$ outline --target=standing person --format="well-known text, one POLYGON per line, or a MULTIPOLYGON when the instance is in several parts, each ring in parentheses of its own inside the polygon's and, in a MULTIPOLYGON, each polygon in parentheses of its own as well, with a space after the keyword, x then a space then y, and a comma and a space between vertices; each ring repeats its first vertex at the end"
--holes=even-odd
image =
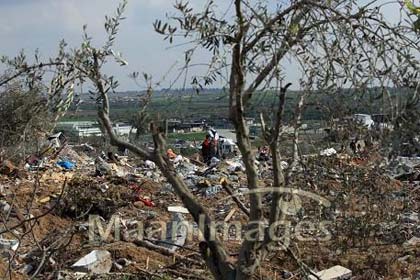
POLYGON ((356 154, 357 150, 356 149, 356 144, 355 140, 352 140, 350 143, 350 149, 352 150, 353 154, 356 154))
POLYGON ((210 161, 211 157, 211 142, 210 135, 207 134, 205 139, 203 143, 202 144, 201 152, 202 152, 203 159, 204 163, 208 163, 210 161))
POLYGON ((211 142, 210 149, 210 159, 213 157, 220 158, 219 152, 220 154, 219 143, 219 136, 216 130, 211 128, 208 132, 208 134, 210 137, 211 142))

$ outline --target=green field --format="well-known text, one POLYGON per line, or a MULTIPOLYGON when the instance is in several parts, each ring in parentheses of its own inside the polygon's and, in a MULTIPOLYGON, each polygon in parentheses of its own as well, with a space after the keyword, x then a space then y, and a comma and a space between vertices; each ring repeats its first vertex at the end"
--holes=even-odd
MULTIPOLYGON (((174 91, 154 96, 147 109, 152 118, 161 118, 210 119, 228 118, 228 98, 224 90, 212 90, 212 91, 199 94, 192 92, 174 91)), ((323 120, 334 117, 356 113, 365 113, 369 114, 382 113, 389 113, 390 103, 388 99, 384 98, 380 89, 370 89, 363 92, 345 90, 331 94, 316 92, 311 93, 305 101, 304 120, 323 120)), ((258 117, 260 113, 270 113, 276 111, 278 98, 273 91, 255 92, 247 111, 247 117, 258 117)), ((139 102, 111 102, 111 116, 114 121, 129 121, 139 109, 139 102)), ((96 105, 91 103, 83 103, 76 108, 72 108, 62 120, 82 121, 97 119, 96 105)), ((297 101, 301 93, 297 91, 289 91, 286 96, 284 120, 292 119, 297 101)), ((391 99, 393 103, 401 104, 408 96, 408 90, 391 90, 391 99)), ((124 93, 115 93, 119 96, 124 96, 124 93)), ((132 94, 132 98, 136 97, 132 94)))

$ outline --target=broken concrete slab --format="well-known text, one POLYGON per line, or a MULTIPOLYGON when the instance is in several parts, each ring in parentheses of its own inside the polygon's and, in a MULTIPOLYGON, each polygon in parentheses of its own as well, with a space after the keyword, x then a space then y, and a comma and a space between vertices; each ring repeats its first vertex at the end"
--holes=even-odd
MULTIPOLYGON (((322 280, 339 280, 350 279, 352 275, 352 271, 346 268, 339 265, 318 272, 315 274, 322 280)), ((311 279, 315 280, 316 278, 314 276, 310 276, 310 280, 311 279)))
POLYGON ((188 230, 187 226, 184 222, 185 220, 182 214, 180 213, 173 213, 172 218, 172 220, 167 228, 166 240, 160 244, 164 247, 167 248, 171 251, 174 252, 185 244, 187 238, 188 230))
POLYGON ((92 252, 78 260, 77 262, 72 265, 72 268, 77 271, 98 274, 102 274, 109 273, 112 267, 112 260, 111 255, 108 251, 104 250, 93 250, 92 252))

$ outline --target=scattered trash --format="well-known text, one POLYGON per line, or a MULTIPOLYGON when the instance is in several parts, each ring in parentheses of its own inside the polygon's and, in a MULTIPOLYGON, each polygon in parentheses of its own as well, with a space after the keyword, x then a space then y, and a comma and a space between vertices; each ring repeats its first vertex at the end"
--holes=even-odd
POLYGON ((82 146, 80 147, 85 148, 83 149, 87 152, 95 152, 96 150, 95 148, 90 145, 86 143, 84 143, 80 145, 82 146))
POLYGON ((280 164, 282 170, 286 170, 289 166, 289 164, 285 161, 281 161, 280 164))
POLYGON ((11 208, 11 206, 5 201, 1 201, 0 199, 0 210, 2 214, 6 216, 10 212, 11 208))
POLYGON ((173 151, 172 149, 168 149, 167 152, 167 156, 171 159, 175 159, 177 156, 173 151))
POLYGON ((17 240, 11 240, 0 238, 0 249, 5 250, 10 250, 16 251, 19 246, 19 241, 17 240))
POLYGON ((176 164, 184 160, 184 159, 181 155, 177 155, 173 160, 173 163, 176 164))
POLYGON ((112 175, 112 165, 106 162, 103 158, 99 157, 97 157, 95 161, 96 171, 96 175, 100 175, 98 176, 105 175, 112 175))
POLYGON ((228 166, 228 170, 229 172, 244 171, 245 169, 246 168, 242 165, 243 164, 239 162, 225 161, 225 162, 228 166))
POLYGON ((44 204, 50 201, 52 199, 48 196, 44 198, 38 200, 38 202, 44 204))
POLYGON ((104 194, 109 188, 110 187, 106 184, 101 184, 100 187, 101 190, 104 194))
MULTIPOLYGON (((65 228, 72 227, 81 238, 74 239, 68 250, 57 250, 53 260, 48 257, 45 261, 50 264, 39 274, 39 278, 76 279, 86 277, 85 273, 110 273, 106 277, 114 278, 118 274, 139 272, 138 268, 150 267, 151 272, 172 264, 174 270, 184 266, 190 268, 189 261, 196 261, 187 251, 198 249, 199 241, 193 238, 186 245, 188 232, 187 221, 191 224, 192 216, 174 191, 173 187, 153 161, 118 155, 107 149, 98 157, 102 151, 85 144, 74 146, 60 146, 55 153, 36 154, 26 160, 24 178, 0 177, 1 198, 0 203, 0 212, 10 218, 12 227, 23 220, 48 210, 55 202, 59 202, 49 214, 41 218, 35 228, 43 246, 48 246, 61 237, 65 228), (75 270, 51 275, 52 270, 68 266, 68 260, 78 257, 90 230, 90 215, 97 215, 99 224, 95 225, 100 235, 107 234, 111 237, 93 248, 109 250, 98 254, 94 250, 70 267, 75 270), (17 211, 27 204, 28 188, 38 174, 41 183, 34 196, 33 203, 37 209, 18 218, 17 211), (121 217, 120 228, 123 242, 114 242, 113 215, 121 217), (147 247, 133 241, 142 233, 153 234, 149 241, 154 247, 147 247), (155 225, 163 223, 170 226, 156 231, 155 225), (61 172, 57 165, 67 170, 78 168, 76 172, 61 172), (67 183, 63 195, 58 199, 65 179, 67 183), (171 256, 175 252, 174 260, 160 255, 171 256), (113 261, 108 251, 118 260, 113 261), (189 258, 186 263, 181 260, 185 257, 189 258), (78 165, 68 166, 67 162, 78 165), (59 151, 58 158, 53 157, 59 151), (137 264, 127 268, 132 263, 137 264)), ((318 195, 334 203, 327 207, 314 197, 288 194, 281 195, 282 213, 295 222, 303 221, 307 218, 320 219, 337 223, 336 227, 328 228, 332 237, 331 242, 339 249, 343 245, 362 243, 371 236, 375 236, 376 241, 388 244, 405 244, 392 255, 392 261, 398 260, 408 267, 418 267, 417 260, 412 252, 420 243, 418 195, 419 185, 416 181, 420 167, 416 158, 397 158, 390 163, 380 156, 371 159, 361 153, 357 155, 344 153, 334 156, 338 152, 332 148, 313 154, 300 156, 301 164, 290 166, 291 158, 285 156, 280 163, 282 170, 290 169, 293 173, 288 182, 297 190, 318 195), (363 232, 359 225, 373 224, 370 216, 380 217, 386 208, 387 217, 376 221, 373 232, 363 232), (384 162, 379 167, 373 164, 379 161, 384 162)), ((212 157, 204 164, 199 153, 188 155, 181 149, 181 156, 167 150, 175 171, 183 181, 192 195, 196 197, 216 223, 245 223, 250 206, 248 183, 242 158, 232 152, 233 145, 227 141, 224 149, 226 153, 223 158, 212 157)), ((17 237, 4 234, 0 244, 3 256, 19 248, 19 256, 12 265, 21 274, 32 274, 40 253, 22 241, 23 246, 18 247, 23 228, 19 226, 12 231, 17 237)), ((271 155, 263 151, 256 163, 259 188, 268 189, 274 188, 273 169, 271 155)), ((340 266, 335 266, 317 273, 321 279, 346 279, 352 275, 351 271, 340 266)), ((329 267, 336 263, 323 260, 311 243, 303 247, 303 253, 316 259, 315 263, 329 267)), ((298 277, 299 272, 291 273, 294 268, 274 264, 278 278, 289 279, 298 277)), ((302 228, 302 238, 308 237, 320 240, 326 232, 321 229, 302 228)), ((329 256, 337 263, 343 263, 344 250, 327 248, 329 256)), ((261 196, 266 218, 274 194, 269 192, 261 196)), ((228 240, 224 240, 229 249, 237 248, 238 242, 230 243, 236 235, 234 227, 228 229, 228 240)), ((363 260, 360 265, 351 266, 353 271, 361 271, 367 264, 363 260)), ((193 269, 203 272, 206 266, 198 264, 193 269)), ((359 252, 360 259, 366 259, 366 252, 359 252)), ((193 222, 193 229, 199 231, 199 225, 193 222)), ((222 228, 216 228, 216 234, 224 233, 222 228)), ((389 260, 387 256, 381 257, 381 263, 389 260)), ((264 275, 264 265, 262 277, 269 278, 273 275, 264 275)), ((9 165, 10 169, 23 167, 9 165)), ((371 250, 379 255, 380 251, 371 250)))
POLYGON ((75 168, 75 164, 69 161, 59 161, 58 160, 57 165, 67 170, 71 170, 71 169, 75 168))
POLYGON ((229 221, 235 213, 236 212, 236 208, 232 209, 226 217, 225 216, 224 222, 229 222, 229 221))
POLYGON ((145 163, 144 162, 146 168, 150 169, 154 169, 156 168, 156 164, 153 162, 149 160, 146 160, 145 163))
POLYGON ((221 185, 214 185, 216 186, 212 186, 208 187, 205 191, 205 196, 208 197, 206 198, 211 197, 215 195, 221 191, 223 190, 221 189, 223 189, 221 185))
POLYGON ((138 201, 143 202, 144 205, 150 207, 154 207, 155 205, 155 203, 153 201, 152 202, 150 198, 146 198, 138 197, 138 199, 137 197, 138 201))
POLYGON ((113 262, 113 267, 116 268, 114 269, 119 271, 123 270, 123 266, 115 262, 113 262))
POLYGON ((214 157, 212 157, 210 161, 210 166, 213 167, 217 166, 220 162, 220 160, 218 158, 214 157))
MULTIPOLYGON (((344 267, 338 265, 316 273, 316 275, 322 280, 339 280, 350 279, 352 275, 352 271, 344 267)), ((309 279, 316 279, 315 277, 311 275, 309 279)))
POLYGON ((337 154, 337 151, 333 148, 327 148, 329 149, 322 150, 320 153, 321 156, 331 156, 337 154))
POLYGON ((133 262, 125 258, 120 258, 116 260, 116 264, 117 263, 122 266, 124 267, 129 265, 133 263, 133 262))
POLYGON ((410 212, 412 213, 406 213, 402 215, 402 218, 401 216, 403 222, 419 223, 418 222, 420 221, 419 217, 419 213, 415 212, 410 212))
POLYGON ((57 280, 81 280, 86 277, 87 273, 79 272, 62 271, 58 271, 57 274, 57 280))
POLYGON ((96 274, 102 274, 109 273, 112 267, 112 262, 111 255, 108 251, 104 250, 93 250, 92 252, 78 260, 77 262, 72 265, 73 269, 78 271, 96 274))
POLYGON ((188 209, 182 206, 168 206, 167 210, 170 212, 178 213, 189 214, 189 213, 188 209))

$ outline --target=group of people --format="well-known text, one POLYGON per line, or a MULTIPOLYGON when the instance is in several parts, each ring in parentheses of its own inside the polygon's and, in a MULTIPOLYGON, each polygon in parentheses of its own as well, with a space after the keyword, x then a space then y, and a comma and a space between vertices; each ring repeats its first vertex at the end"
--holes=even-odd
MULTIPOLYGON (((205 163, 209 165, 213 157, 214 158, 220 159, 223 152, 221 152, 221 143, 218 141, 224 141, 219 139, 219 136, 216 130, 210 129, 207 133, 204 141, 201 146, 201 150, 204 164, 205 163)), ((270 158, 270 151, 268 146, 264 146, 262 147, 258 147, 257 159, 261 161, 268 161, 270 158)), ((232 152, 235 154, 236 150, 232 152)))

